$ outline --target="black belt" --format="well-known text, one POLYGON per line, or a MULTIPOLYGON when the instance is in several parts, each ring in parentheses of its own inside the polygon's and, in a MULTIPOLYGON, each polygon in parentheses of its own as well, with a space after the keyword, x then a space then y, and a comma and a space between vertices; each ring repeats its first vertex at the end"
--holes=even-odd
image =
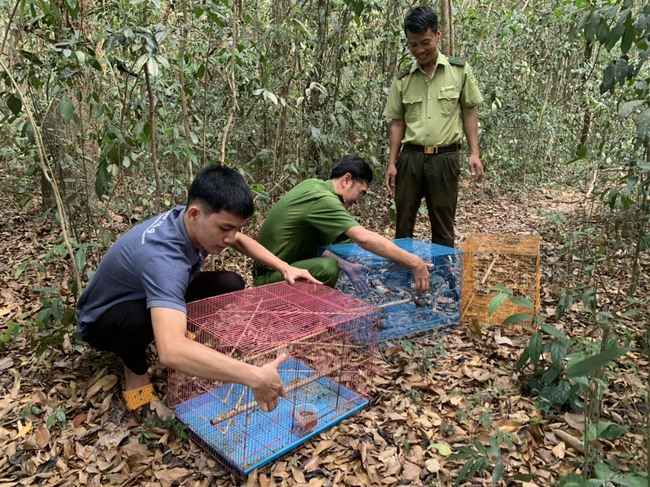
POLYGON ((434 155, 455 152, 461 149, 461 144, 459 143, 446 146, 424 146, 407 143, 402 145, 402 150, 406 151, 423 153, 429 155, 434 155))

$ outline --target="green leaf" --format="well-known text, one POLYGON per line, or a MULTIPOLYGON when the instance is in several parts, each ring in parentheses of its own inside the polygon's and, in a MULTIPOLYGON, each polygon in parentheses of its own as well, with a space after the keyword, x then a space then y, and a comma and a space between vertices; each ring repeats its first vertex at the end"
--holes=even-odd
POLYGON ((641 238, 639 242, 639 247, 640 251, 645 251, 649 249, 650 249, 650 233, 648 233, 642 237, 641 238))
POLYGON ((550 345, 550 350, 551 360, 553 364, 556 369, 561 370, 564 360, 566 356, 567 348, 567 342, 562 340, 555 340, 550 345))
POLYGON ((467 476, 469 472, 472 468, 476 462, 476 460, 472 459, 466 462, 463 466, 459 472, 455 482, 454 485, 456 486, 460 485, 467 476))
POLYGON ((636 473, 627 473, 627 474, 616 476, 611 479, 612 482, 618 485, 625 487, 647 487, 649 484, 647 477, 636 473))
POLYGON ((623 34, 621 42, 620 47, 622 54, 627 54, 635 40, 637 36, 637 33, 633 26, 629 25, 626 25, 625 30, 623 34))
POLYGON ((629 427, 626 425, 619 425, 615 423, 609 422, 602 422, 606 423, 602 429, 599 422, 598 429, 598 438, 609 440, 614 440, 621 437, 628 431, 629 427))
POLYGON ((615 63, 615 77, 617 82, 621 85, 623 85, 627 79, 628 73, 628 63, 626 59, 621 57, 615 63))
POLYGON ((504 466, 503 462, 499 461, 500 462, 497 462, 493 470, 492 483, 492 485, 497 485, 499 481, 502 477, 504 470, 504 466))
POLYGON ((205 63, 201 63, 197 69, 195 74, 197 79, 202 79, 205 75, 206 70, 205 65, 205 63))
POLYGON ((98 169, 96 174, 95 189, 97 196, 101 200, 103 196, 106 192, 108 187, 108 182, 109 176, 105 165, 101 165, 98 169))
POLYGON ((487 291, 490 292, 497 292, 504 293, 510 296, 514 295, 513 294, 513 290, 504 286, 494 286, 489 288, 487 291))
POLYGON ((78 17, 79 9, 79 6, 77 0, 66 0, 65 3, 65 8, 68 13, 75 21, 78 17))
POLYGON ((79 271, 83 271, 86 261, 86 256, 85 251, 81 250, 78 250, 75 256, 75 263, 76 267, 79 271))
POLYGON ((585 37, 587 41, 593 41, 595 37, 599 27, 600 23, 600 14, 596 11, 592 11, 587 21, 585 28, 585 37))
POLYGON ((601 480, 608 480, 612 478, 612 472, 608 466, 602 462, 600 462, 595 465, 594 466, 594 474, 595 472, 597 478, 601 480))
POLYGON ((648 109, 643 110, 639 116, 637 122, 637 138, 639 142, 643 145, 647 144, 650 140, 650 108, 646 108, 648 109))
POLYGON ((616 71, 614 62, 610 62, 610 63, 605 70, 603 76, 603 80, 601 83, 599 90, 601 94, 608 92, 613 86, 615 82, 615 75, 616 71))
POLYGON ((554 326, 550 324, 546 323, 542 323, 540 326, 541 330, 548 334, 557 338, 560 339, 566 340, 566 336, 559 330, 554 326))
POLYGON ((18 267, 14 275, 14 279, 18 279, 20 276, 25 270, 28 264, 27 262, 22 262, 18 267))
POLYGON ((621 118, 626 118, 632 113, 639 107, 645 104, 645 100, 634 100, 623 103, 619 109, 618 113, 621 118))
POLYGON ((439 454, 446 457, 447 456, 451 455, 452 452, 449 446, 445 444, 441 443, 434 443, 436 444, 432 444, 427 448, 430 449, 436 449, 439 454))
POLYGON ((21 99, 13 94, 9 94, 6 100, 7 107, 9 108, 14 115, 18 115, 21 112, 22 108, 22 103, 21 99))
POLYGON ((615 27, 611 29, 606 39, 605 43, 605 47, 609 52, 613 48, 622 36, 625 30, 625 22, 630 12, 629 8, 622 12, 615 27))
POLYGON ((504 293, 500 293, 495 296, 491 301, 488 308, 488 315, 491 315, 498 310, 500 306, 504 303, 509 296, 508 294, 504 293))
POLYGON ((520 314, 516 314, 512 315, 504 320, 503 324, 514 324, 519 323, 526 322, 530 323, 533 319, 533 315, 526 313, 518 313, 520 314))
POLYGON ((624 355, 629 351, 629 347, 625 347, 619 348, 615 346, 604 351, 573 364, 566 369, 566 375, 571 378, 589 375, 594 373, 606 365, 620 356, 624 355))
POLYGON ((62 318, 63 314, 63 304, 62 300, 57 298, 52 301, 51 310, 52 317, 58 322, 60 322, 62 318))
POLYGON ((532 302, 528 299, 522 296, 511 296, 509 299, 510 302, 518 306, 524 307, 531 310, 534 310, 534 306, 532 302))
POLYGON ((514 365, 516 371, 521 371, 526 364, 530 358, 529 352, 527 348, 522 354, 521 356, 515 364, 515 367, 514 365))
POLYGON ((543 350, 543 345, 541 333, 537 332, 530 338, 527 348, 532 363, 537 366, 540 357, 543 350))
POLYGON ((74 108, 68 97, 63 97, 60 103, 59 107, 60 113, 65 122, 69 122, 73 120, 74 116, 74 108))

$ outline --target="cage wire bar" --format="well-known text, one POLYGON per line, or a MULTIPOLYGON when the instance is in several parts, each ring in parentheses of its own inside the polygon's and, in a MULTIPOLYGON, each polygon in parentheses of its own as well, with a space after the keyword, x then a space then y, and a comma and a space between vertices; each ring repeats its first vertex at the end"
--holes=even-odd
POLYGON ((236 474, 243 477, 272 461, 366 406, 371 390, 380 314, 380 310, 330 287, 302 282, 292 285, 282 282, 213 297, 188 304, 188 336, 195 341, 236 359, 260 366, 285 353, 291 357, 278 368, 287 393, 273 412, 265 413, 258 407, 250 390, 242 386, 192 377, 176 371, 169 371, 168 400, 176 409, 176 418, 188 426, 191 438, 236 474))
POLYGON ((491 315, 487 312, 491 301, 500 291, 490 290, 496 286, 511 289, 514 296, 526 298, 533 304, 535 312, 539 309, 540 301, 540 237, 523 235, 503 235, 474 233, 469 235, 459 248, 464 251, 464 267, 462 289, 462 320, 475 319, 487 324, 502 325, 505 319, 515 314, 524 313, 530 314, 531 310, 523 306, 506 301, 491 315))
POLYGON ((341 272, 336 287, 346 293, 354 296, 382 309, 382 319, 379 335, 379 347, 383 348, 392 344, 401 339, 408 338, 412 340, 427 337, 432 330, 457 324, 460 319, 461 290, 463 266, 463 253, 459 250, 411 238, 392 240, 398 247, 422 258, 425 262, 433 265, 430 271, 430 288, 426 293, 416 295, 413 291, 414 280, 411 269, 365 250, 354 243, 332 245, 322 248, 321 252, 329 251, 339 258, 341 272))

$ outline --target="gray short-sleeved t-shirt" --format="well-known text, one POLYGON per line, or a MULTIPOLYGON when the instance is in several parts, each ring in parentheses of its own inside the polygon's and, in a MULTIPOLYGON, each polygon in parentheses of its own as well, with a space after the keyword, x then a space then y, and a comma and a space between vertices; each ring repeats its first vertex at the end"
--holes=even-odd
POLYGON ((185 207, 180 206, 136 225, 114 243, 103 258, 97 270, 79 299, 78 306, 80 313, 78 332, 83 335, 88 324, 98 320, 107 310, 116 305, 127 301, 146 300, 147 308, 156 307, 164 307, 186 312, 185 295, 188 285, 200 270, 207 253, 192 247, 183 219, 185 207))

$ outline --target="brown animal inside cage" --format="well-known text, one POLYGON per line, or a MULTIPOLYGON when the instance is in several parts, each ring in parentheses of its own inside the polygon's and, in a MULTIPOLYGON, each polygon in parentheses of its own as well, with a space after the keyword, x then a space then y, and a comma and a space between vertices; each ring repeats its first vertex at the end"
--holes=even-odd
POLYGON ((500 325, 509 317, 515 314, 526 313, 531 314, 539 309, 540 299, 540 238, 535 236, 479 234, 470 234, 459 248, 465 253, 462 283, 462 307, 461 320, 475 319, 488 324, 500 325), (492 289, 496 287, 511 289, 514 296, 525 298, 533 304, 534 310, 511 302, 507 300, 492 314, 487 313, 492 299, 500 292, 492 289))
POLYGON ((242 386, 201 379, 170 370, 168 386, 168 402, 176 405, 176 417, 189 426, 190 436, 229 468, 242 476, 264 464, 363 407, 371 391, 375 351, 378 338, 380 311, 360 300, 328 287, 302 283, 290 286, 285 283, 277 283, 195 302, 188 305, 188 335, 191 339, 231 357, 258 366, 268 363, 284 352, 290 358, 277 369, 288 393, 273 412, 265 413, 258 407, 250 390, 242 386))

